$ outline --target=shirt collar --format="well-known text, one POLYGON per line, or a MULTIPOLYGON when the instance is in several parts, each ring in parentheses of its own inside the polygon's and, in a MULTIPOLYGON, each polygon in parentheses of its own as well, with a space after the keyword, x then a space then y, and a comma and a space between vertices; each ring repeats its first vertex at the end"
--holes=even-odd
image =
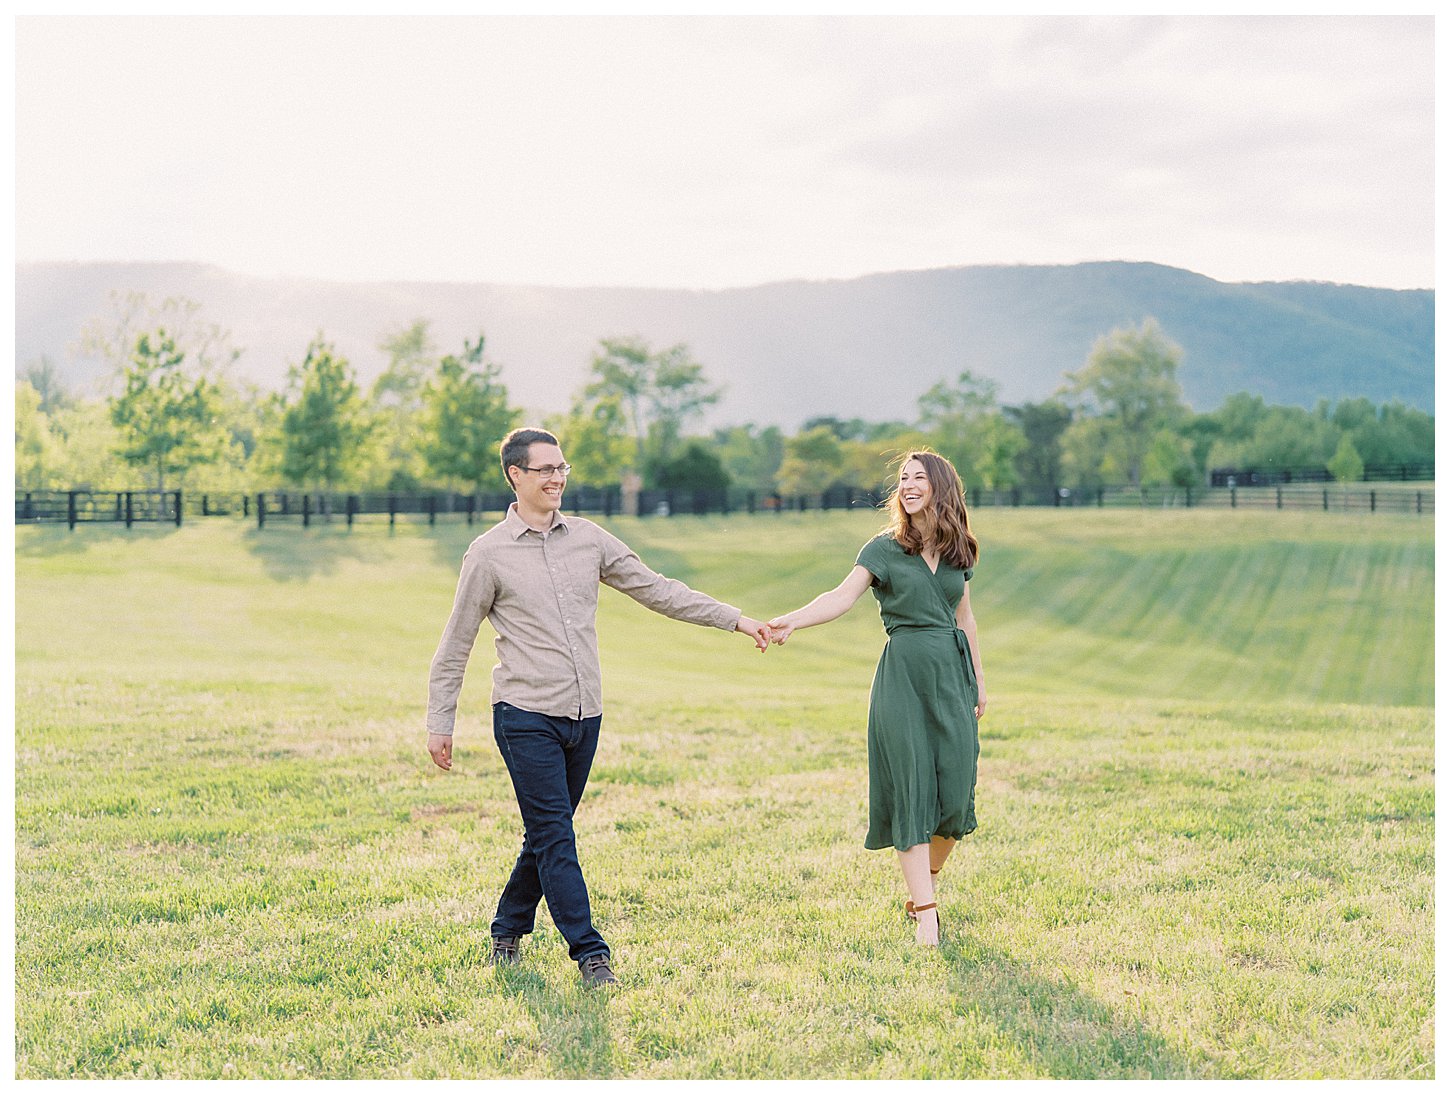
MULTIPOLYGON (((529 532, 538 532, 524 522, 517 512, 517 501, 510 503, 504 517, 504 523, 512 539, 517 540, 529 532)), ((561 511, 555 510, 553 517, 553 522, 545 535, 550 534, 557 530, 562 530, 567 533, 568 528, 561 511)))

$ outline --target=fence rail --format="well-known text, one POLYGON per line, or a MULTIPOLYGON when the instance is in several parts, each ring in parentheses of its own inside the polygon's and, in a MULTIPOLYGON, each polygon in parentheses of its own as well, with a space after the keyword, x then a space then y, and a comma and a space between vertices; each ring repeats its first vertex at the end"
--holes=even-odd
MULTIPOLYGON (((353 524, 359 520, 386 517, 391 526, 400 518, 474 522, 498 520, 512 500, 512 494, 284 492, 237 493, 75 490, 17 492, 15 499, 16 524, 66 522, 70 528, 89 523, 167 523, 181 526, 184 517, 229 517, 255 520, 259 529, 278 524, 353 524)), ((1292 509, 1342 512, 1434 514, 1434 484, 1421 487, 1393 484, 1372 487, 1336 485, 1283 485, 1210 488, 1133 487, 1062 488, 1046 491, 969 489, 970 507, 1028 507, 1292 509)), ((609 516, 627 514, 643 517, 744 513, 753 514, 878 508, 886 495, 876 490, 836 487, 819 494, 787 496, 740 490, 653 490, 626 497, 616 488, 576 488, 565 494, 565 512, 609 516)))
MULTIPOLYGON (((1259 468, 1216 468, 1209 472, 1210 485, 1214 487, 1242 487, 1284 485, 1296 483, 1334 483, 1337 479, 1324 465, 1259 468)), ((1363 483, 1396 481, 1403 482, 1434 481, 1435 474, 1434 463, 1365 465, 1358 481, 1363 483)))

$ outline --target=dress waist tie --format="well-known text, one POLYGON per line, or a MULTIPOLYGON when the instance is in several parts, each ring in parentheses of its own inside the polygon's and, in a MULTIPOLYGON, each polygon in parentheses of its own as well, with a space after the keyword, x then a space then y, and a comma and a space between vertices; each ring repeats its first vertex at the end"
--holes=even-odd
POLYGON ((968 683, 975 689, 976 679, 968 642, 964 632, 956 626, 926 625, 900 623, 887 628, 888 639, 901 632, 933 632, 950 633, 954 638, 962 659, 968 683))

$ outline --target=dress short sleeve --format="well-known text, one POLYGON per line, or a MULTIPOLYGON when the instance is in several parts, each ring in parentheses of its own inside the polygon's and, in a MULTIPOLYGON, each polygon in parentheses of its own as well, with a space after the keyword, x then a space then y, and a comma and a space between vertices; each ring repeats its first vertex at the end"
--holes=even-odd
POLYGON ((874 585, 884 585, 887 580, 889 558, 885 534, 874 538, 866 543, 859 552, 855 563, 871 572, 874 585))
POLYGON ((975 570, 975 563, 973 566, 969 566, 964 572, 965 581, 970 581, 975 570))

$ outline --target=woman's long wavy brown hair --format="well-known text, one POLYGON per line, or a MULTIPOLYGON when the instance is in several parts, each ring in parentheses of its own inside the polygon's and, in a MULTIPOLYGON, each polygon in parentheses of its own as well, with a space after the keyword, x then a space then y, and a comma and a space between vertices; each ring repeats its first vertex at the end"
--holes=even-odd
POLYGON ((963 484, 957 471, 947 459, 929 450, 908 452, 897 464, 896 482, 885 504, 890 518, 884 531, 889 532, 908 554, 921 554, 925 547, 934 545, 943 559, 956 568, 965 569, 975 566, 980 556, 978 541, 971 531, 963 484), (931 502, 913 521, 905 511, 898 497, 901 467, 913 460, 921 462, 931 487, 931 502))

